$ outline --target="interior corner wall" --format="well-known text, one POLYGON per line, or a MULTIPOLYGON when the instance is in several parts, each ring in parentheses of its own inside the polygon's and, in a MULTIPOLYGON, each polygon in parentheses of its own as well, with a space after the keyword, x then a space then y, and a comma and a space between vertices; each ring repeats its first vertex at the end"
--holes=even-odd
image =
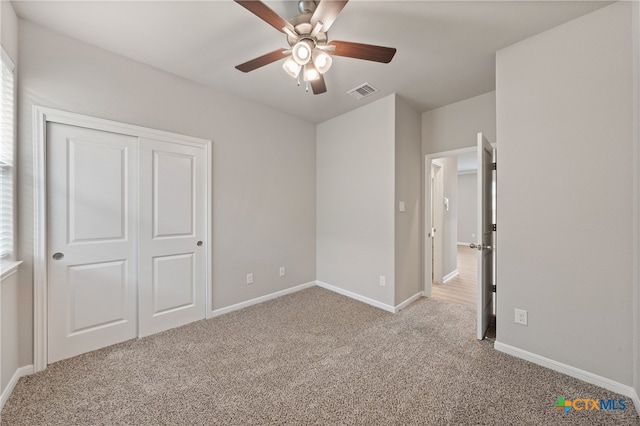
POLYGON ((315 175, 315 125, 245 100, 206 87, 51 31, 28 21, 19 20, 19 154, 19 258, 25 262, 21 268, 21 326, 20 347, 21 365, 32 364, 33 230, 33 186, 32 105, 38 105, 212 140, 213 164, 212 206, 213 238, 212 256, 213 310, 226 307, 314 281, 316 276, 315 265, 316 188, 315 175), (246 273, 254 273, 254 284, 246 285, 246 273), (282 129, 286 129, 296 138, 282 138, 282 129), (279 277, 279 266, 286 266, 287 276, 279 277))
POLYGON ((422 291, 422 271, 421 238, 422 207, 421 186, 422 167, 421 152, 421 115, 413 109, 404 101, 396 95, 395 124, 395 294, 395 306, 399 305, 422 291), (405 211, 401 212, 399 208, 400 201, 405 203, 405 211))
POLYGON ((632 132, 632 56, 631 3, 618 2, 497 52, 497 111, 500 166, 497 173, 499 230, 497 234, 498 278, 497 342, 523 351, 555 361, 627 386, 632 386, 633 359, 632 245, 633 155, 632 132), (514 308, 528 310, 528 327, 514 324, 514 308))
POLYGON ((317 280, 322 282, 390 306, 394 306, 394 249, 395 103, 395 95, 390 95, 317 125, 317 178, 317 280), (379 276, 386 276, 386 286, 380 286, 379 276))
POLYGON ((490 142, 496 143, 496 92, 494 91, 422 113, 422 155, 435 154, 463 148, 476 147, 477 133, 482 132, 490 142))

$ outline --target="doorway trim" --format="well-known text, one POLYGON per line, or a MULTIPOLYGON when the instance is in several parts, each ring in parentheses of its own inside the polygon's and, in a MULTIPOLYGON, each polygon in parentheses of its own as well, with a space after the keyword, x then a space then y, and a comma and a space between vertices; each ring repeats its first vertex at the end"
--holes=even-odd
POLYGON ((431 169, 433 161, 438 158, 456 156, 469 153, 477 152, 477 146, 470 146, 472 147, 458 149, 425 155, 424 164, 423 182, 424 192, 424 204, 423 208, 424 214, 424 220, 423 225, 424 233, 423 237, 424 257, 423 262, 424 266, 423 287, 423 293, 425 297, 432 297, 432 264, 431 260, 433 255, 431 247, 431 239, 430 235, 431 231, 432 216, 431 205, 431 169))
POLYGON ((47 197, 47 144, 46 131, 48 123, 56 123, 122 134, 168 142, 203 147, 206 151, 207 175, 207 190, 205 204, 207 209, 206 220, 208 244, 205 265, 205 318, 211 318, 212 272, 212 191, 212 141, 134 125, 33 105, 32 115, 33 141, 33 196, 34 212, 33 225, 34 229, 33 282, 33 361, 34 373, 46 369, 48 361, 47 349, 48 345, 48 287, 47 264, 48 212, 47 197))
POLYGON ((431 201, 430 206, 431 220, 429 229, 432 234, 431 255, 432 277, 431 281, 441 285, 444 281, 443 272, 443 244, 442 237, 444 226, 444 166, 435 158, 431 163, 431 201))

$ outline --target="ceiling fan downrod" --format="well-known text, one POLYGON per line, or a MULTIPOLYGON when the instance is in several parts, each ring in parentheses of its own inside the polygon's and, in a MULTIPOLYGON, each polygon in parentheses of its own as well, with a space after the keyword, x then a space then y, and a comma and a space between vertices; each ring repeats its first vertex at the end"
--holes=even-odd
POLYGON ((300 14, 313 14, 315 11, 317 7, 317 1, 309 0, 300 0, 298 3, 298 10, 300 14))

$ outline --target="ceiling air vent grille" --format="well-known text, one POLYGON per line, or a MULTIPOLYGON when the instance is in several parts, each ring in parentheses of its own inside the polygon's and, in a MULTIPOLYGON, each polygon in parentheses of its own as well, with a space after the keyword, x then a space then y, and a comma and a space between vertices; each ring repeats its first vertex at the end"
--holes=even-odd
POLYGON ((355 99, 360 100, 373 94, 379 91, 377 89, 368 83, 365 83, 357 87, 348 91, 347 93, 355 98, 355 99))

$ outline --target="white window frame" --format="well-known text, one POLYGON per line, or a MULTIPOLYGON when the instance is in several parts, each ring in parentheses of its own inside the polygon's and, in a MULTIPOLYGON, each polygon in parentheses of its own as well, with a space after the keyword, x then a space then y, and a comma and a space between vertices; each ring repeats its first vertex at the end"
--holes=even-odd
MULTIPOLYGON (((16 262, 16 197, 17 188, 16 185, 16 171, 15 167, 16 151, 16 117, 17 113, 16 104, 16 80, 15 75, 16 71, 16 67, 13 61, 4 49, 0 49, 1 53, 2 66, 8 68, 13 77, 12 82, 12 103, 11 144, 9 158, 4 160, 0 157, 0 167, 9 171, 10 181, 10 208, 11 210, 9 214, 11 238, 10 246, 6 249, 4 242, 0 241, 0 279, 12 273, 21 262, 16 262), (2 251, 3 247, 6 250, 2 251)), ((0 203, 0 215, 4 207, 0 203)), ((5 97, 3 92, 2 97, 5 97)))

